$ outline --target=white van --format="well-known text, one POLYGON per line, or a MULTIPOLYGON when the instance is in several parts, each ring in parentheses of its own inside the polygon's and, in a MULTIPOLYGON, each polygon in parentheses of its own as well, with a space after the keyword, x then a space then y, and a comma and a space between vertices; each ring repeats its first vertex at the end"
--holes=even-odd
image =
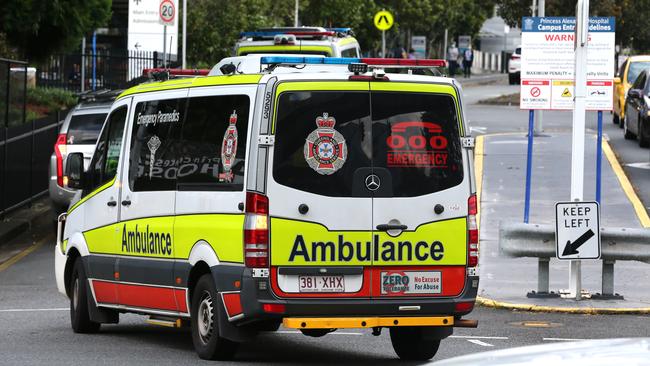
POLYGON ((464 118, 459 85, 450 78, 384 72, 384 66, 403 68, 434 67, 445 61, 427 60, 304 58, 267 57, 261 62, 268 66, 264 73, 184 78, 143 84, 125 91, 113 104, 88 170, 84 172, 82 154, 69 154, 65 169, 69 185, 81 189, 76 202, 60 218, 55 257, 58 290, 70 298, 72 327, 75 332, 98 332, 101 323, 118 323, 120 312, 147 314, 151 323, 181 327, 189 320, 194 346, 201 359, 227 359, 233 357, 238 345, 262 330, 293 328, 309 336, 321 336, 341 328, 371 328, 374 335, 388 327, 395 351, 400 358, 422 360, 434 357, 441 340, 452 334, 454 327, 476 327, 477 321, 462 318, 473 310, 478 286, 478 238, 472 144, 464 118))

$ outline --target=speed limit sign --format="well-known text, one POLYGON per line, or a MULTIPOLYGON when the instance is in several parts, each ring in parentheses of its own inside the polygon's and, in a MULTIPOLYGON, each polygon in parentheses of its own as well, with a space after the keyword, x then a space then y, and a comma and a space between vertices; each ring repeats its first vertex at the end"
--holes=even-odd
POLYGON ((159 8, 159 20, 160 24, 168 26, 173 26, 175 22, 176 12, 175 6, 173 0, 161 0, 159 8))

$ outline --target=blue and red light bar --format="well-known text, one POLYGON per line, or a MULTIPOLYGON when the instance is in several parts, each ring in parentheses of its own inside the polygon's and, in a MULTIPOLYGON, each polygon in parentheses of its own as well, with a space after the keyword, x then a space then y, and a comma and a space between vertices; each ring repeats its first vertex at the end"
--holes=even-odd
POLYGON ((280 30, 276 31, 258 31, 244 32, 240 32, 240 38, 246 38, 250 37, 255 38, 273 38, 277 35, 294 35, 298 38, 299 37, 315 37, 322 36, 320 37, 329 36, 335 36, 337 32, 335 31, 324 31, 320 32, 314 31, 295 31, 280 30))
POLYGON ((311 64, 334 65, 348 65, 354 63, 361 63, 369 66, 404 67, 447 67, 446 60, 436 59, 409 59, 387 58, 341 58, 327 57, 323 58, 309 57, 294 57, 272 56, 260 58, 261 64, 311 64))

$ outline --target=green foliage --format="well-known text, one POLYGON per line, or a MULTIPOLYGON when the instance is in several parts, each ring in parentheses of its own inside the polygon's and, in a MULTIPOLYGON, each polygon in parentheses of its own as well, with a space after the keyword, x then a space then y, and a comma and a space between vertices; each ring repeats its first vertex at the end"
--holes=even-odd
POLYGON ((77 104, 77 98, 74 93, 63 89, 55 88, 50 88, 36 87, 36 88, 27 88, 27 102, 29 105, 50 111, 65 109, 69 108, 77 104))
MULTIPOLYGON (((590 16, 614 16, 616 20, 616 43, 624 46, 633 48, 636 52, 650 51, 650 32, 648 32, 648 19, 650 19, 650 0, 590 0, 590 16)), ((520 25, 522 16, 531 16, 531 0, 496 0, 497 4, 500 6, 499 13, 510 26, 520 25)), ((556 0, 547 0, 545 4, 545 16, 575 16, 575 9, 576 1, 556 0)))
MULTIPOLYGON (((302 25, 330 27, 350 27, 354 30, 363 52, 371 52, 376 55, 381 47, 381 32, 374 27, 373 18, 376 12, 383 9, 389 10, 394 14, 395 25, 386 33, 388 48, 401 47, 408 48, 411 35, 424 35, 432 42, 440 42, 444 35, 444 29, 449 28, 450 37, 461 34, 475 35, 479 30, 484 20, 491 16, 494 0, 476 1, 472 0, 299 0, 299 18, 302 25)), ((224 57, 231 56, 240 31, 251 30, 261 27, 284 26, 292 26, 294 22, 294 8, 295 0, 242 0, 234 2, 222 0, 193 0, 188 7, 188 64, 193 67, 210 67, 224 57)))
POLYGON ((18 50, 22 57, 32 60, 41 60, 55 52, 65 50, 71 47, 76 47, 84 34, 98 27, 105 26, 110 19, 111 13, 111 0, 3 0, 0 4, 0 32, 5 34, 9 44, 18 50))

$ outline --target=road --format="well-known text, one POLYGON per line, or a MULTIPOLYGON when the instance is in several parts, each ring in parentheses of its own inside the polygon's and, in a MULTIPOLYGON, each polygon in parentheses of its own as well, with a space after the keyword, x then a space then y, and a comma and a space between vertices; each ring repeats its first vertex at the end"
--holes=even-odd
MULTIPOLYGON (((527 110, 519 110, 518 105, 508 106, 480 105, 476 103, 480 100, 518 92, 520 86, 502 85, 488 85, 486 86, 470 87, 464 89, 465 102, 467 107, 466 111, 472 133, 478 134, 512 132, 526 132, 528 128, 528 122, 529 114, 527 110)), ((625 140, 623 136, 623 130, 611 122, 611 114, 603 111, 603 134, 612 147, 643 204, 650 212, 650 148, 640 148, 637 141, 625 140)), ((543 113, 542 126, 544 131, 571 131, 572 113, 568 111, 546 111, 543 113)), ((586 124, 587 132, 597 133, 597 112, 587 112, 586 124)), ((606 165, 606 159, 602 160, 606 165)))
MULTIPOLYGON (((0 247, 0 253, 7 248, 35 248, 31 243, 36 243, 36 249, 14 263, 10 261, 0 266, 0 329, 4 330, 0 342, 0 365, 58 365, 135 364, 179 365, 204 363, 195 355, 188 330, 156 327, 146 324, 144 316, 122 315, 120 324, 104 326, 98 335, 78 335, 71 332, 67 300, 57 292, 53 277, 53 236, 49 222, 45 222, 30 232, 0 247)), ((516 312, 478 307, 469 317, 480 321, 478 329, 457 329, 452 337, 444 341, 434 361, 460 355, 490 350, 578 339, 650 336, 650 317, 630 315, 576 315, 516 312)), ((293 331, 282 329, 278 333, 260 335, 255 341, 243 345, 234 362, 221 364, 356 364, 401 364, 393 352, 387 331, 375 338, 369 331, 352 330, 336 332, 321 338, 310 338, 293 331)), ((513 107, 481 106, 470 104, 467 111, 472 127, 481 133, 490 133, 526 130, 527 112, 513 107)), ((626 147, 621 154, 629 162, 648 156, 648 151, 621 139, 622 133, 607 120, 606 129, 616 149, 618 145, 626 147)), ((466 89, 468 101, 476 101, 486 95, 498 94, 517 89, 506 85, 472 87, 466 89)), ((546 129, 563 129, 570 127, 570 114, 546 113, 544 123, 546 129)), ((593 127, 595 122, 590 121, 589 126, 593 127)))

